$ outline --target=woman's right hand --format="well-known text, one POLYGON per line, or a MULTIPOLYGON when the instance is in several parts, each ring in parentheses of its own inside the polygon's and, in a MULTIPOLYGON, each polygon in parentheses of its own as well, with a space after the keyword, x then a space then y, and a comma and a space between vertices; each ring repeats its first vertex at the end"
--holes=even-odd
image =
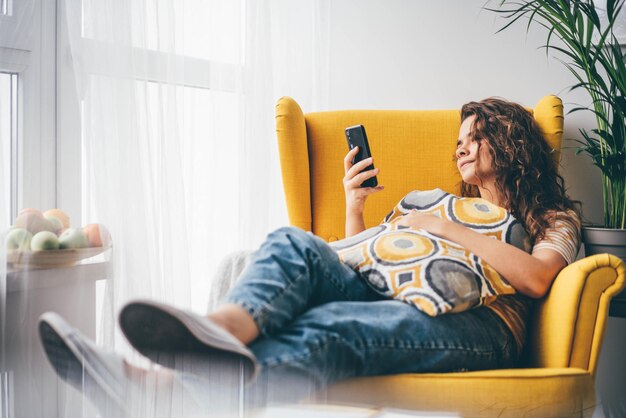
POLYGON ((346 213, 359 213, 363 212, 366 199, 369 195, 383 190, 384 186, 379 185, 375 187, 359 187, 366 180, 373 177, 378 174, 379 168, 362 172, 361 171, 373 163, 372 157, 361 161, 353 165, 352 161, 358 152, 358 147, 355 147, 348 152, 344 159, 344 167, 345 175, 343 179, 344 190, 346 198, 346 213))

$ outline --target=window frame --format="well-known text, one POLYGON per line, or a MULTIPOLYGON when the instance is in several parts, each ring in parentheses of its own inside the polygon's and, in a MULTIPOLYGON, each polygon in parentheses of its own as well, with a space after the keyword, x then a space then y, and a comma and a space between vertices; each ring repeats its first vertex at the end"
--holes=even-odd
POLYGON ((5 16, 11 16, 13 13, 13 0, 0 0, 0 15, 5 16))
MULTIPOLYGON (((1 220, 1 224, 10 225, 12 214, 17 213, 17 173, 18 161, 17 146, 18 124, 17 120, 18 116, 18 86, 19 77, 16 72, 0 71, 0 76, 8 76, 8 82, 9 86, 8 93, 9 111, 8 120, 9 124, 8 141, 7 147, 9 151, 7 155, 2 155, 4 161, 9 161, 8 178, 1 179, 5 185, 8 184, 8 193, 9 199, 7 212, 2 215, 7 217, 1 220)), ((3 149, 6 144, 2 144, 3 149)))
POLYGON ((45 209, 56 206, 56 34, 57 4, 56 0, 49 1, 11 2, 9 6, 10 15, 0 15, 0 24, 6 34, 17 34, 24 30, 23 24, 33 25, 26 32, 31 35, 27 37, 21 36, 3 36, 0 40, 0 71, 17 74, 17 115, 14 126, 14 146, 11 157, 11 207, 10 220, 15 219, 19 208, 30 207, 45 209))

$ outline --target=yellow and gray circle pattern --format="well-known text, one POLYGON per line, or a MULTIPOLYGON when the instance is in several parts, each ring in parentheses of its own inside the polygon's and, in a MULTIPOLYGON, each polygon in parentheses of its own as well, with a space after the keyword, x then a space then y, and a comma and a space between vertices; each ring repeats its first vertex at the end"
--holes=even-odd
POLYGON ((354 236, 331 244, 343 262, 358 271, 373 289, 388 297, 402 300, 433 316, 448 312, 460 312, 493 300, 496 295, 516 293, 514 288, 490 266, 474 254, 455 243, 429 233, 425 230, 408 228, 397 224, 401 217, 413 210, 438 216, 460 224, 480 233, 511 244, 528 252, 530 248, 528 236, 521 224, 506 210, 480 198, 461 198, 436 189, 431 191, 415 191, 408 194, 390 213, 381 224, 354 236))

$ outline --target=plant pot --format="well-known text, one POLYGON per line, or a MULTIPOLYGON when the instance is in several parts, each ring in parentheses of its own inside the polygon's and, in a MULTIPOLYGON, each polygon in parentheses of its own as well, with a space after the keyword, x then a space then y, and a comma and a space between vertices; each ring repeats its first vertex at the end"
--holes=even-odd
MULTIPOLYGON (((588 226, 582 226, 582 240, 584 244, 586 256, 597 254, 609 253, 617 256, 626 261, 626 229, 612 229, 600 227, 588 226)), ((616 295, 611 302, 610 313, 611 316, 617 316, 626 318, 626 290, 616 295)))

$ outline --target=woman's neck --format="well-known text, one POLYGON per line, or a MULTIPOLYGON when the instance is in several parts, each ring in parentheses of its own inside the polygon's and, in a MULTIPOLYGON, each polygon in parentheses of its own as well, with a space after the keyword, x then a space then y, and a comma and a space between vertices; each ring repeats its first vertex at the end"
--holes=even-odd
POLYGON ((504 207, 504 200, 496 188, 495 184, 489 185, 484 187, 478 186, 480 197, 499 207, 504 207))

